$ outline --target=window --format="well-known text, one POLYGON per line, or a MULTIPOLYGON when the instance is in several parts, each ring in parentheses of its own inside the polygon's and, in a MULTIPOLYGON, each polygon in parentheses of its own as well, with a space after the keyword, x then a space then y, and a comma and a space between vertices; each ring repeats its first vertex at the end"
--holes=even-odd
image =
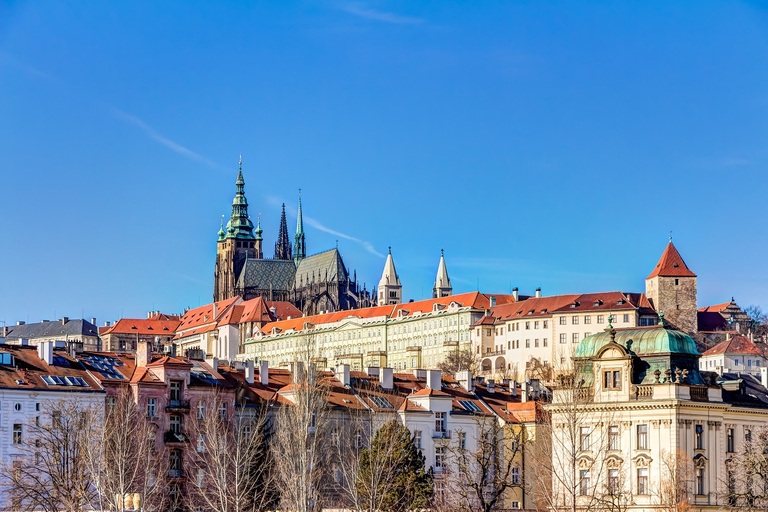
POLYGON ((172 405, 177 404, 181 399, 181 395, 182 381, 170 381, 170 400, 172 405))
POLYGON ((624 314, 623 317, 623 322, 625 323, 629 323, 629 314, 624 314))
POLYGON ((156 398, 148 398, 147 403, 147 417, 152 418, 156 417, 156 398))
POLYGON ((521 483, 520 472, 520 467, 515 466, 511 470, 511 481, 513 485, 518 485, 521 483))
POLYGON ((228 403, 224 402, 220 405, 219 414, 219 419, 223 421, 227 421, 227 404, 228 403))
POLYGON ((422 432, 420 431, 414 431, 414 437, 413 442, 414 444, 417 449, 421 449, 422 447, 422 432))
POLYGON ((696 449, 700 450, 704 450, 704 432, 703 425, 697 424, 695 427, 695 441, 696 449))
POLYGON ((584 318, 584 324, 591 324, 591 316, 587 315, 585 315, 584 318))
POLYGON ((580 427, 580 448, 582 451, 586 451, 590 449, 590 427, 580 427))
POLYGON ((530 339, 526 339, 525 342, 525 346, 526 348, 530 348, 530 339))
POLYGON ((534 321, 534 329, 539 329, 539 321, 534 321))
POLYGON ((580 495, 585 496, 589 495, 590 483, 590 470, 581 470, 580 473, 579 491, 580 495))
POLYGON ((205 435, 200 433, 197 437, 196 449, 197 453, 204 453, 205 451, 205 435))
POLYGON ((547 338, 543 338, 542 343, 543 341, 543 347, 547 347, 548 346, 548 342, 547 338))
POLYGON ((200 488, 204 487, 204 471, 201 467, 197 469, 196 479, 196 483, 198 488, 200 488))
POLYGON ((572 324, 574 325, 578 325, 579 323, 578 316, 575 315, 571 317, 572 319, 572 324))
POLYGON ((446 427, 445 422, 445 412, 435 412, 435 432, 445 432, 446 427))
POLYGON ((603 372, 604 375, 603 384, 605 390, 621 390, 621 370, 608 370, 603 372))
MULTIPOLYGON (((115 397, 107 397, 106 400, 106 404, 107 408, 110 412, 114 410, 116 405, 116 401, 115 397)), ((36 409, 39 410, 39 409, 40 408, 36 409)))
POLYGON ((178 435, 181 431, 181 416, 177 414, 171 414, 170 417, 170 431, 178 435))
POLYGON ((14 406, 14 410, 18 412, 20 412, 22 409, 22 404, 20 403, 15 403, 14 406))
POLYGON ((36 403, 35 405, 35 409, 36 411, 40 411, 40 403, 36 403))
POLYGON ((531 322, 527 321, 525 323, 525 329, 528 330, 530 329, 530 323, 531 322))
POLYGON ((205 410, 206 408, 205 401, 201 400, 199 400, 197 404, 197 419, 204 419, 205 417, 205 410))
POLYGON ((566 325, 566 317, 562 316, 564 317, 560 317, 560 325, 566 325))
POLYGON ((548 320, 544 320, 543 323, 543 328, 548 328, 548 320))
POLYGON ((561 344, 565 344, 567 341, 567 334, 563 333, 561 333, 560 336, 560 342, 561 344))
POLYGON ((181 452, 177 449, 172 449, 169 454, 169 477, 180 477, 181 457, 181 452))
POLYGON ((13 424, 13 444, 22 444, 22 424, 18 423, 14 423, 16 424, 13 424))
POLYGON ((466 449, 466 433, 464 432, 459 432, 458 439, 458 444, 460 449, 462 450, 466 449))
POLYGON ((599 324, 603 324, 604 322, 604 315, 597 315, 596 322, 599 324))
POLYGON ((609 426, 608 435, 609 446, 609 450, 620 450, 620 434, 618 426, 609 426))
POLYGON ((444 466, 445 460, 445 447, 435 447, 435 468, 437 472, 441 472, 444 466))
POLYGON ((648 468, 637 468, 637 495, 648 495, 648 468))
POLYGON ((704 472, 705 468, 700 466, 695 469, 695 475, 696 495, 704 495, 705 491, 704 480, 705 476, 704 472))
POLYGON ((511 508, 514 509, 520 509, 520 502, 518 501, 512 501, 511 504, 511 508))
POLYGON ((539 346, 539 339, 535 339, 534 341, 534 345, 537 349, 539 346))
POLYGON ((608 473, 608 490, 610 495, 614 495, 618 494, 619 490, 619 469, 610 469, 608 473))
POLYGON ((643 424, 641 425, 637 425, 637 449, 645 450, 648 449, 648 424, 643 424))
POLYGON ((744 438, 745 442, 751 442, 752 438, 752 434, 751 429, 747 428, 745 428, 744 433, 744 438))
POLYGON ((727 431, 727 452, 729 453, 733 453, 734 451, 734 429, 732 428, 728 428, 727 431))
POLYGON ((676 286, 679 285, 679 279, 676 278, 675 280, 675 284, 676 286))
POLYGON ((579 334, 577 333, 573 333, 572 336, 572 342, 574 343, 578 343, 580 340, 579 334))

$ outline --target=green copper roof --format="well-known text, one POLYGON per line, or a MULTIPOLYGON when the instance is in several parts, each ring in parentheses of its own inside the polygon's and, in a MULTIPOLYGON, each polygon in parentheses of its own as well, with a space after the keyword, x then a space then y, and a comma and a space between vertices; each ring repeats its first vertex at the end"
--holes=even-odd
POLYGON ((255 232, 255 239, 258 240, 263 240, 262 236, 263 232, 262 228, 260 226, 260 217, 257 221, 257 226, 254 232, 255 232))
POLYGON ((236 182, 236 195, 232 203, 232 210, 231 217, 227 224, 226 231, 226 239, 255 240, 253 231, 254 227, 248 216, 248 204, 244 192, 244 180, 241 168, 236 182))
POLYGON ((226 238, 226 232, 224 229, 223 220, 223 216, 222 216, 220 229, 218 233, 218 240, 221 241, 225 240, 226 238))
MULTIPOLYGON (((664 354, 681 354, 695 356, 700 355, 692 338, 683 332, 662 327, 655 327, 651 328, 642 328, 619 330, 615 332, 615 341, 632 353, 639 357, 664 354)), ((600 349, 611 341, 611 333, 604 331, 586 337, 580 342, 575 354, 574 358, 588 358, 595 357, 600 349)))

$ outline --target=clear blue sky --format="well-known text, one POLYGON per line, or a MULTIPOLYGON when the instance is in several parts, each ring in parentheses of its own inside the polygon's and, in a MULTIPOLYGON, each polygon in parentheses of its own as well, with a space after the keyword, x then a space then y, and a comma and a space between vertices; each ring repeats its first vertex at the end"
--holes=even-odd
POLYGON ((340 2, 4 2, 0 8, 0 321, 96 316, 99 323, 156 309, 175 313, 211 300, 216 238, 221 215, 229 212, 241 152, 251 216, 262 214, 266 252, 271 255, 278 226, 280 202, 288 203, 292 231, 298 187, 302 189, 309 254, 339 245, 346 262, 370 288, 379 278, 389 244, 408 299, 428 297, 443 247, 455 291, 509 292, 512 285, 529 294, 539 285, 548 294, 607 290, 644 291, 644 282, 665 247, 670 229, 683 258, 699 276, 699 305, 728 301, 768 305, 768 241, 766 234, 768 176, 768 11, 758 4, 738 2, 340 2))

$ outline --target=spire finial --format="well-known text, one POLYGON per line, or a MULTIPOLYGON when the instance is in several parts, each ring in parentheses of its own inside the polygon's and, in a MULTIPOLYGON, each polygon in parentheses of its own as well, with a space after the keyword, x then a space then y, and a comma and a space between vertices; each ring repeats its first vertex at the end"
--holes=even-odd
POLYGON ((388 249, 389 254, 391 254, 391 246, 389 246, 388 249))
POLYGON ((672 230, 670 230, 669 235, 669 241, 671 244, 672 240, 672 230))
POLYGON ((239 165, 241 171, 242 168, 242 154, 240 154, 239 159, 239 165))
POLYGON ((441 249, 441 256, 444 256, 444 249, 441 249))

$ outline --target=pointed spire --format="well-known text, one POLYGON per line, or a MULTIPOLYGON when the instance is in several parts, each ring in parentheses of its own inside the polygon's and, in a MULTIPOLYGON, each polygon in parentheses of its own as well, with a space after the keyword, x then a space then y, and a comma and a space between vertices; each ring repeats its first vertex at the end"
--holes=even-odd
POLYGON ((261 213, 257 218, 257 225, 255 231, 255 239, 258 241, 263 239, 262 234, 263 234, 263 230, 260 226, 260 217, 261 213))
POLYGON ((290 260, 292 256, 292 249, 290 239, 288 234, 285 207, 285 203, 282 204, 282 209, 280 225, 278 239, 275 246, 275 253, 274 258, 280 260, 290 260))
POLYGON ((401 286, 401 283, 397 274, 396 271, 390 247, 389 252, 386 259, 383 271, 381 278, 379 282, 379 286, 385 286, 390 285, 401 286))
POLYGON ((441 248, 441 255, 436 278, 433 288, 433 298, 437 298, 451 295, 452 291, 452 286, 447 271, 444 255, 444 250, 441 248))
POLYGON ((646 279, 658 276, 669 277, 696 277, 696 274, 691 271, 687 266, 671 240, 670 241, 653 271, 646 279))
POLYGON ((293 257, 294 261, 297 266, 306 256, 305 237, 303 229, 303 219, 301 199, 301 189, 299 189, 298 207, 297 216, 297 224, 296 233, 294 238, 293 257))
POLYGON ((239 171, 236 183, 236 194, 232 204, 232 211, 230 220, 227 224, 226 233, 226 238, 234 238, 242 240, 254 240, 253 225, 248 216, 248 203, 244 191, 244 180, 242 170, 242 160, 240 157, 239 166, 239 171))
POLYGON ((223 242, 226 238, 226 232, 224 229, 224 225, 223 221, 225 216, 223 215, 222 214, 221 220, 220 229, 218 233, 218 240, 223 242))

